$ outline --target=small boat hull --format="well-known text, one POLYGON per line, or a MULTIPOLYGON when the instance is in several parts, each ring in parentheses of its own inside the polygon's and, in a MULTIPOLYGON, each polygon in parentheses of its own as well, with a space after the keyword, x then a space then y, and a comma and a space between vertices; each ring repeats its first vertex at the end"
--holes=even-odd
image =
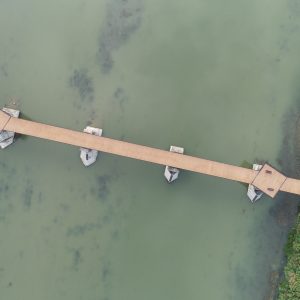
MULTIPOLYGON (((10 131, 6 131, 4 130, 0 132, 0 148, 3 149, 4 149, 10 145, 14 142, 15 133, 10 131)), ((20 114, 20 111, 13 109, 4 107, 2 110, 3 111, 13 117, 18 118, 20 114)))
MULTIPOLYGON (((98 151, 93 149, 81 148, 80 149, 80 157, 82 161, 82 162, 85 166, 89 166, 96 162, 98 154, 98 151)), ((96 128, 89 126, 87 126, 83 131, 83 132, 97 136, 102 136, 102 129, 96 128)))
MULTIPOLYGON (((251 184, 249 184, 248 187, 247 195, 251 202, 254 203, 262 197, 263 193, 262 191, 258 189, 254 186, 251 184)), ((258 164, 253 164, 253 170, 259 171, 263 166, 258 164)))

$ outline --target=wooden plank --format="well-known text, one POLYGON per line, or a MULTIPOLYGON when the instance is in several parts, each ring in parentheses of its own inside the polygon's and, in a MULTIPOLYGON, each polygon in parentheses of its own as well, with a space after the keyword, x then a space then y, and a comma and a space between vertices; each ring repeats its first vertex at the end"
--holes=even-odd
POLYGON ((191 171, 238 181, 246 183, 251 183, 257 174, 257 171, 221 163, 191 156, 174 153, 167 151, 134 144, 103 137, 99 137, 84 133, 25 120, 15 118, 11 118, 6 128, 11 131, 44 139, 51 140, 80 147, 83 147, 113 154, 163 165, 167 165, 191 171))
POLYGON ((281 187, 280 190, 284 192, 287 192, 295 194, 300 195, 300 180, 298 179, 291 178, 287 178, 286 180, 281 187))

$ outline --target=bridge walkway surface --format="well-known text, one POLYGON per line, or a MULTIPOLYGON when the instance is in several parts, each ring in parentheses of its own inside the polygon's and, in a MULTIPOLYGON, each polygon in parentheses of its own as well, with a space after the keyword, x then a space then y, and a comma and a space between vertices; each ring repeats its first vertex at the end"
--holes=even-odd
POLYGON ((266 163, 259 172, 249 169, 196 157, 187 155, 179 154, 155 148, 135 144, 104 137, 100 137, 81 132, 17 118, 12 117, 0 110, 0 131, 4 130, 39 138, 90 149, 94 149, 103 152, 162 165, 166 165, 203 174, 219 177, 226 179, 254 185, 272 198, 280 191, 287 192, 300 195, 300 180, 286 177, 266 163))

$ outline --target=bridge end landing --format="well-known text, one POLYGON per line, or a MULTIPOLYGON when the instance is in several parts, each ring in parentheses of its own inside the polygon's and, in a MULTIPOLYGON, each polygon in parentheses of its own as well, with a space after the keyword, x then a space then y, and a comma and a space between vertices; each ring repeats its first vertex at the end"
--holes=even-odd
POLYGON ((268 164, 265 164, 261 170, 259 172, 251 184, 269 196, 273 198, 276 196, 284 182, 286 181, 287 177, 282 174, 268 164))

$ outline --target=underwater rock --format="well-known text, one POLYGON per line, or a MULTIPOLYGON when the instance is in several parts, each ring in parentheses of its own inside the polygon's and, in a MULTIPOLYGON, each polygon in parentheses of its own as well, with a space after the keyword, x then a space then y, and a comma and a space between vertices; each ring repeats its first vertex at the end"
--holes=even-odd
POLYGON ((124 89, 120 87, 119 87, 115 90, 114 94, 114 98, 118 103, 122 111, 124 112, 124 104, 127 100, 128 102, 128 97, 124 89))
POLYGON ((299 104, 297 104, 287 112, 283 118, 282 127, 283 139, 280 151, 278 156, 277 161, 280 165, 282 169, 282 171, 290 177, 299 177, 300 173, 300 109, 299 104))
POLYGON ((82 256, 80 250, 81 249, 73 249, 71 250, 73 258, 72 268, 77 271, 78 271, 79 264, 82 262, 82 256))
POLYGON ((7 194, 10 188, 9 184, 2 179, 0 181, 0 199, 5 198, 7 198, 8 194, 7 194))
POLYGON ((100 35, 99 44, 98 54, 102 72, 105 73, 109 73, 113 65, 113 61, 112 54, 113 51, 119 49, 140 26, 142 22, 142 18, 144 9, 143 0, 112 0, 107 2, 106 18, 105 23, 102 28, 103 28, 100 35))
POLYGON ((288 4, 289 10, 292 15, 298 16, 300 13, 300 2, 297 0, 288 0, 288 4))
POLYGON ((3 77, 8 77, 8 75, 7 64, 1 64, 0 67, 0 75, 3 77))
POLYGON ((12 187, 12 182, 16 182, 16 169, 11 167, 4 162, 0 162, 0 172, 6 176, 2 178, 0 178, 0 222, 4 221, 6 219, 7 215, 13 211, 14 207, 13 200, 14 200, 13 196, 14 190, 12 187))
POLYGON ((294 143, 294 158, 295 174, 298 178, 300 175, 300 116, 299 116, 296 122, 295 126, 294 143))
POLYGON ((111 180, 111 176, 107 175, 97 176, 98 189, 97 190, 99 199, 102 201, 105 201, 110 191, 109 190, 108 186, 111 180))
POLYGON ((111 275, 111 263, 109 262, 104 262, 102 268, 101 272, 102 274, 102 281, 105 282, 107 281, 109 276, 111 275))
POLYGON ((102 225, 97 223, 88 223, 81 225, 77 225, 73 227, 68 229, 66 234, 68 237, 71 236, 75 236, 75 237, 83 235, 87 232, 91 231, 95 229, 101 229, 102 225))
POLYGON ((23 204, 25 209, 29 209, 31 206, 33 194, 33 185, 29 183, 28 183, 23 194, 23 204))
POLYGON ((73 73, 69 80, 69 83, 71 87, 77 89, 78 92, 80 96, 81 101, 84 102, 86 101, 91 102, 94 100, 94 90, 92 78, 88 76, 88 71, 85 69, 75 69, 73 73))

